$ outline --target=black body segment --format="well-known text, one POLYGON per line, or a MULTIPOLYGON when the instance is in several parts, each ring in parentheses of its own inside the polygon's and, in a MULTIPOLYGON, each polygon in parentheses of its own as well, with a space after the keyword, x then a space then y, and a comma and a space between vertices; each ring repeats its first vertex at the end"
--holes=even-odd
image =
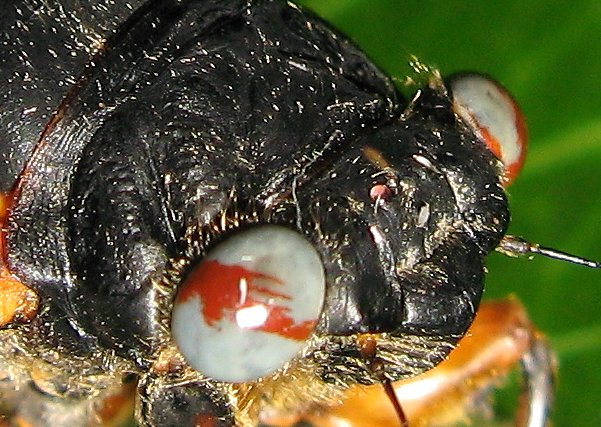
POLYGON ((185 380, 158 376, 148 376, 138 384, 138 394, 140 398, 140 411, 143 419, 153 426, 178 426, 207 425, 217 427, 227 427, 233 425, 234 419, 223 396, 206 381, 185 380))
POLYGON ((208 225, 234 204, 247 214, 301 231, 320 253, 326 273, 326 299, 316 332, 320 345, 303 353, 324 369, 313 374, 322 382, 373 382, 382 379, 355 360, 361 357, 352 337, 361 333, 385 334, 396 362, 387 375, 394 380, 419 373, 442 360, 472 322, 484 287, 484 259, 504 235, 509 217, 498 161, 452 111, 450 94, 436 74, 408 105, 391 82, 358 48, 316 17, 282 0, 181 0, 85 3, 57 0, 48 2, 12 1, 0 22, 0 32, 8 43, 0 45, 0 79, 9 83, 0 87, 0 187, 5 193, 14 188, 6 238, 8 267, 15 276, 39 293, 44 309, 25 333, 30 341, 61 349, 66 357, 106 354, 129 361, 139 372, 140 420, 150 425, 180 425, 201 415, 227 426, 235 422, 227 387, 195 373, 148 373, 164 346, 164 327, 158 315, 159 286, 167 267, 188 252, 190 230, 208 225), (386 188, 386 195, 374 200, 372 187, 386 188))
POLYGON ((301 198, 314 198, 306 204, 319 207, 319 211, 312 214, 319 222, 322 231, 334 245, 336 263, 331 264, 329 292, 336 295, 326 302, 331 305, 323 316, 329 333, 343 335, 352 332, 390 331, 449 336, 463 333, 472 320, 480 298, 484 280, 483 267, 484 257, 498 242, 509 220, 504 192, 498 181, 497 162, 481 143, 468 133, 451 112, 448 97, 435 90, 426 90, 406 111, 403 118, 380 127, 349 145, 346 153, 333 164, 328 172, 307 185, 301 198), (369 198, 370 186, 388 181, 395 189, 384 206, 376 208, 369 198), (366 147, 377 151, 389 163, 383 171, 366 160, 366 147), (379 244, 377 234, 382 236, 379 244))
POLYGON ((120 29, 133 12, 141 6, 143 0, 133 0, 114 2, 106 0, 87 2, 72 0, 51 1, 33 0, 10 0, 3 3, 3 11, 0 17, 0 79, 3 83, 0 87, 0 130, 0 191, 9 191, 33 150, 44 128, 67 95, 73 88, 89 66, 91 60, 103 48, 105 40, 120 29))
POLYGON ((323 152, 327 143, 339 149, 365 127, 390 119, 398 102, 391 85, 355 48, 297 10, 279 2, 260 2, 248 8, 241 2, 160 2, 132 19, 127 30, 107 42, 108 47, 65 108, 64 116, 44 138, 32 156, 10 224, 9 256, 12 269, 42 294, 53 298, 81 327, 111 346, 145 346, 153 332, 153 318, 146 308, 152 298, 149 280, 175 254, 187 224, 214 215, 225 205, 231 187, 239 187, 240 197, 253 198, 278 193, 323 152), (52 171, 40 166, 54 164, 52 171))

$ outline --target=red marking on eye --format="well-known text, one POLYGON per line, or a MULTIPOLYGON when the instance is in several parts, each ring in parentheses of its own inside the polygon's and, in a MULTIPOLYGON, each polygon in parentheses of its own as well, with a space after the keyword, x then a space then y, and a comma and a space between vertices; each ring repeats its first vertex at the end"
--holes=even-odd
POLYGON ((480 138, 484 141, 488 148, 499 160, 503 160, 501 147, 497 139, 491 134, 487 128, 483 127, 477 127, 480 134, 480 138))
POLYGON ((279 306, 274 306, 269 308, 269 315, 265 323, 260 328, 261 330, 279 335, 299 341, 304 341, 313 331, 316 325, 316 321, 314 320, 301 322, 302 323, 295 324, 292 318, 288 316, 289 309, 287 307, 279 306))
POLYGON ((519 155, 517 159, 511 163, 507 164, 503 154, 502 145, 490 132, 485 126, 477 126, 479 136, 486 144, 489 149, 497 158, 503 162, 504 172, 501 178, 502 184, 506 186, 510 185, 515 179, 519 173, 523 165, 527 149, 527 128, 525 118, 517 103, 507 92, 504 88, 495 83, 500 93, 511 107, 513 113, 514 123, 517 133, 517 144, 519 147, 519 155))
POLYGON ((498 140, 491 134, 487 128, 481 127, 478 128, 479 136, 484 141, 488 148, 497 158, 503 162, 504 172, 502 176, 502 185, 507 186, 513 182, 521 170, 525 156, 526 149, 525 144, 526 138, 526 128, 523 120, 518 120, 517 126, 519 138, 520 151, 520 155, 518 159, 512 163, 506 164, 504 160, 501 146, 498 140))
POLYGON ((512 105, 516 119, 516 125, 520 149, 520 155, 518 160, 509 165, 506 165, 506 176, 507 176, 505 185, 509 185, 517 176, 521 170, 524 162, 527 150, 528 135, 525 117, 519 108, 515 100, 512 105))
POLYGON ((277 278, 236 265, 228 265, 222 264, 215 260, 207 260, 202 262, 190 273, 177 297, 177 302, 185 302, 192 298, 197 297, 203 302, 202 315, 208 325, 212 326, 224 317, 235 323, 235 314, 241 309, 261 305, 267 310, 268 314, 264 324, 252 328, 296 340, 305 340, 311 333, 315 326, 316 321, 305 321, 297 324, 289 315, 290 309, 285 306, 265 302, 264 299, 271 298, 290 300, 289 295, 255 284, 258 278, 282 286, 286 283, 277 278), (242 289, 246 286, 246 293, 242 296, 242 289), (245 280, 246 285, 242 284, 245 280))
POLYGON ((370 197, 372 201, 383 200, 388 200, 391 194, 391 190, 390 189, 387 185, 383 184, 376 184, 371 187, 370 192, 370 197))

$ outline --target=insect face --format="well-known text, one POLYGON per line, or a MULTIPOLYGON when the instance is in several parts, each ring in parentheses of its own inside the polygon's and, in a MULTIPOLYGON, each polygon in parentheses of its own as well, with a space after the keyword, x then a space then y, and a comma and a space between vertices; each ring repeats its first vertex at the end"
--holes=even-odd
MULTIPOLYGON (((424 83, 407 103, 389 78, 347 39, 295 5, 275 0, 238 1, 90 2, 73 9, 59 0, 30 7, 17 1, 0 21, 3 36, 0 94, 6 103, 0 112, 0 155, 7 165, 0 173, 1 266, 0 341, 3 398, 9 418, 44 425, 86 424, 91 418, 103 419, 100 402, 128 390, 136 396, 135 420, 143 425, 248 426, 284 415, 296 416, 339 399, 351 385, 383 385, 392 395, 393 382, 409 379, 440 364, 466 332, 477 312, 483 289, 485 256, 500 245, 509 254, 534 253, 534 246, 505 236, 509 215, 504 186, 517 173, 525 148, 523 119, 506 91, 488 78, 476 74, 461 75, 446 82, 434 71, 422 72, 424 83)), ((528 338, 513 362, 532 354, 528 338)), ((538 362, 544 377, 549 378, 550 363, 538 362)), ((531 326, 528 337, 538 337, 531 326)))

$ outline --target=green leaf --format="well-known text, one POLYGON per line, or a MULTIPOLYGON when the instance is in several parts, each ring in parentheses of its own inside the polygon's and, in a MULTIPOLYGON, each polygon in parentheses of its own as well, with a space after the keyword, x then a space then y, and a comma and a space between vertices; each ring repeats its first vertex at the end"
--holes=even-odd
MULTIPOLYGON (((408 71, 407 63, 410 55, 416 55, 422 62, 438 67, 444 75, 465 69, 486 72, 501 81, 520 103, 528 121, 530 142, 528 158, 520 179, 509 189, 512 217, 510 232, 539 243, 595 259, 601 258, 601 2, 590 0, 570 3, 544 0, 489 2, 370 0, 305 0, 304 4, 352 38, 377 64, 394 77, 402 79, 408 71)), ((601 272, 550 260, 514 260, 495 254, 490 257, 485 298, 496 298, 514 293, 523 301, 533 321, 549 338, 557 353, 560 365, 557 397, 553 417, 555 426, 601 426, 601 272)))

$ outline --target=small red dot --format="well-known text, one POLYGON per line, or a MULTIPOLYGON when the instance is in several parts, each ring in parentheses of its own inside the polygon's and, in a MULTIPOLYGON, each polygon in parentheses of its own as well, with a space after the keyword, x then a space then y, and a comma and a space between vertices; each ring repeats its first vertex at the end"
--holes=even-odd
POLYGON ((392 192, 388 186, 384 184, 377 184, 373 186, 372 186, 370 190, 370 197, 373 201, 382 200, 387 200, 389 199, 392 192))

